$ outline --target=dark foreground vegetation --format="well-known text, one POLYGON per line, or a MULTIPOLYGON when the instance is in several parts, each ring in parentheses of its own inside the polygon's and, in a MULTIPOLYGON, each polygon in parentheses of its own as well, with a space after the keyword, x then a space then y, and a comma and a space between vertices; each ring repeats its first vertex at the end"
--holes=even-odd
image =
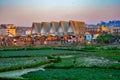
MULTIPOLYGON (((14 70, 22 70, 28 68, 32 68, 46 64, 48 64, 44 67, 45 69, 45 71, 39 71, 31 72, 21 76, 26 80, 26 79, 29 80, 119 80, 120 78, 120 49, 119 45, 103 45, 89 46, 83 45, 85 46, 59 46, 55 47, 51 46, 47 47, 46 46, 38 47, 7 47, 5 48, 1 47, 0 50, 0 72, 2 72, 14 70)), ((10 79, 12 78, 5 78, 1 77, 0 80, 18 80, 16 78, 10 79)))
POLYGON ((105 69, 89 68, 73 68, 71 69, 48 69, 45 71, 39 71, 31 72, 23 76, 23 77, 28 78, 30 79, 28 80, 119 80, 120 78, 120 70, 105 69))

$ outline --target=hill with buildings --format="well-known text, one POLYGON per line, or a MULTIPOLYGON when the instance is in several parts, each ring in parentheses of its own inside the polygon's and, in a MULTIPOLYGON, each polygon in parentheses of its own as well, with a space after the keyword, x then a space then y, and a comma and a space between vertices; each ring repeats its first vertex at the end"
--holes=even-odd
POLYGON ((93 24, 89 24, 86 26, 94 26, 94 27, 98 26, 102 26, 103 25, 107 27, 120 27, 120 20, 114 20, 106 22, 104 21, 99 22, 101 23, 93 24))

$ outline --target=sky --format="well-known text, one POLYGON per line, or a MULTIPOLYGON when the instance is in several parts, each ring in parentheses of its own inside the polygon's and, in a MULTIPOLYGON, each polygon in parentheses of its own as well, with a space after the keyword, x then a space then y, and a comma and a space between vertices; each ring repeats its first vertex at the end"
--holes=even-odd
POLYGON ((31 27, 33 22, 43 22, 60 21, 70 21, 68 20, 82 21, 88 24, 96 24, 101 21, 117 20, 119 19, 120 21, 120 0, 0 0, 0 24, 13 24, 17 26, 31 27))

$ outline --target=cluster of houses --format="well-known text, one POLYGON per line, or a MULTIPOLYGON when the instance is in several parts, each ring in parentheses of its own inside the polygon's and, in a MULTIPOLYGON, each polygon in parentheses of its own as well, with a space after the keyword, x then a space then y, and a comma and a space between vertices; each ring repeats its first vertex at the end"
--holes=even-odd
MULTIPOLYGON (((59 43, 60 44, 74 43, 81 44, 88 43, 86 44, 95 43, 95 41, 100 34, 104 34, 106 32, 110 34, 119 35, 120 35, 120 27, 109 27, 103 26, 105 25, 95 27, 93 26, 88 26, 84 23, 86 22, 74 21, 70 20, 70 21, 51 22, 33 22, 32 27, 23 27, 15 26, 12 24, 1 24, 0 27, 0 41, 2 45, 2 39, 8 37, 12 38, 13 42, 17 42, 18 40, 18 39, 23 41, 23 44, 29 44, 29 45, 33 44, 33 43, 37 45, 38 44, 47 44, 49 43, 50 45, 59 43)), ((19 44, 21 44, 20 42, 19 44)))

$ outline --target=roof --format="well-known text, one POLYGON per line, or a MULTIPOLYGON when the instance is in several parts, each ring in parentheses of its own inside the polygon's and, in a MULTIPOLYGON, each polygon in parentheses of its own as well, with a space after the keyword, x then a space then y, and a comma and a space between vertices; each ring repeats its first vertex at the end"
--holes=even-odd
POLYGON ((90 34, 101 34, 101 32, 93 31, 89 31, 90 34))

